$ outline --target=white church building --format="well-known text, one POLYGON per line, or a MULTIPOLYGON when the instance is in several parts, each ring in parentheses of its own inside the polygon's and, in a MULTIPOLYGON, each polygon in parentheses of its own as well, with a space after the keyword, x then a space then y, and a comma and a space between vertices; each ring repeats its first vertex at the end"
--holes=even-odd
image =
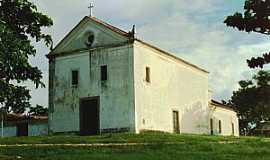
POLYGON ((209 92, 209 72, 199 67, 176 56, 143 41, 138 39, 134 35, 135 29, 129 32, 125 32, 94 17, 84 17, 79 23, 47 56, 49 60, 49 129, 51 133, 78 133, 81 135, 92 135, 111 132, 123 132, 140 133, 146 131, 159 131, 173 133, 211 134, 218 135, 239 135, 238 119, 235 111, 218 102, 211 100, 211 92, 209 92))

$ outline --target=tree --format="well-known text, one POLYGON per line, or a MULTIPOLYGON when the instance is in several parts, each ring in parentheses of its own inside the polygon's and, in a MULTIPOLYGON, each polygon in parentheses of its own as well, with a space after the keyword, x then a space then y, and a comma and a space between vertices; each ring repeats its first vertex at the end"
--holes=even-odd
POLYGON ((231 99, 228 104, 232 106, 237 110, 239 118, 239 121, 240 131, 242 134, 247 133, 251 133, 252 129, 260 124, 261 122, 270 120, 270 71, 262 71, 262 70, 257 73, 258 74, 253 76, 252 80, 243 80, 239 82, 240 87, 241 88, 236 91, 234 91, 232 96, 231 99))
POLYGON ((0 107, 7 112, 21 113, 25 111, 25 108, 30 107, 29 99, 31 98, 29 91, 22 83, 26 81, 32 81, 36 86, 36 88, 40 87, 45 87, 41 80, 42 78, 42 72, 38 68, 31 65, 28 60, 30 56, 36 56, 36 51, 31 41, 32 40, 39 42, 43 39, 47 47, 52 44, 52 40, 51 36, 43 33, 42 30, 43 27, 49 27, 53 25, 52 20, 47 16, 37 11, 37 7, 32 3, 27 0, 0 0, 0 107))
MULTIPOLYGON (((266 35, 270 35, 270 18, 269 20, 270 12, 270 0, 247 0, 245 1, 244 10, 245 10, 244 14, 237 12, 233 15, 226 18, 224 22, 227 26, 231 27, 236 28, 240 31, 244 31, 249 33, 251 32, 255 32, 260 33, 266 35)), ((257 58, 253 57, 249 60, 247 60, 248 65, 250 68, 254 68, 258 67, 263 68, 264 65, 270 63, 270 53, 265 53, 261 56, 257 58)))
POLYGON ((48 114, 48 108, 46 108, 40 105, 36 105, 36 107, 30 107, 30 109, 29 114, 33 116, 47 116, 48 114))

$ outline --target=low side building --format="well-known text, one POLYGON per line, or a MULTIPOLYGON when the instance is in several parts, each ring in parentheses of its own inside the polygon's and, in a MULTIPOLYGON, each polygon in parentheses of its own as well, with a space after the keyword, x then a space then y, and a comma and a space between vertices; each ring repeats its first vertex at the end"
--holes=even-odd
MULTIPOLYGON (((24 115, 8 114, 4 119, 4 124, 3 133, 4 137, 26 136, 35 136, 48 135, 48 117, 46 116, 28 116, 24 115)), ((2 133, 2 129, 0 126, 0 134, 2 133)))
POLYGON ((235 110, 230 107, 223 104, 217 101, 213 100, 211 100, 209 104, 210 110, 210 134, 213 135, 233 136, 239 136, 239 124, 237 114, 235 110))
POLYGON ((268 121, 264 121, 266 122, 262 122, 256 127, 252 130, 251 135, 258 136, 265 136, 270 137, 270 122, 268 121))

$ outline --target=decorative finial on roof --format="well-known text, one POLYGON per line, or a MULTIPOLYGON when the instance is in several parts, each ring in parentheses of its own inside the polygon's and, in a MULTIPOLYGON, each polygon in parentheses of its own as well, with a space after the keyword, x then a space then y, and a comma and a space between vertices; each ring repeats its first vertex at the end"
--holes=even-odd
POLYGON ((134 36, 136 33, 136 29, 135 25, 133 25, 132 30, 133 31, 131 31, 134 36))
POLYGON ((94 4, 91 2, 89 7, 88 7, 90 10, 90 17, 93 17, 93 12, 94 4))
POLYGON ((134 26, 133 24, 132 30, 128 33, 130 37, 131 36, 133 38, 135 38, 136 30, 135 24, 134 26))

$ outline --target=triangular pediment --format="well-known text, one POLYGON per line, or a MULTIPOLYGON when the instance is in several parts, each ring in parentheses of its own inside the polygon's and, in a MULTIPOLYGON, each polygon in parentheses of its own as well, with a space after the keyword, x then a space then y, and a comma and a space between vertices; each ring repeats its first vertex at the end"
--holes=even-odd
POLYGON ((78 50, 103 46, 125 42, 130 39, 129 33, 128 33, 108 24, 104 22, 93 17, 84 17, 79 23, 79 24, 72 29, 66 36, 53 50, 50 54, 54 54, 73 51, 78 50))

